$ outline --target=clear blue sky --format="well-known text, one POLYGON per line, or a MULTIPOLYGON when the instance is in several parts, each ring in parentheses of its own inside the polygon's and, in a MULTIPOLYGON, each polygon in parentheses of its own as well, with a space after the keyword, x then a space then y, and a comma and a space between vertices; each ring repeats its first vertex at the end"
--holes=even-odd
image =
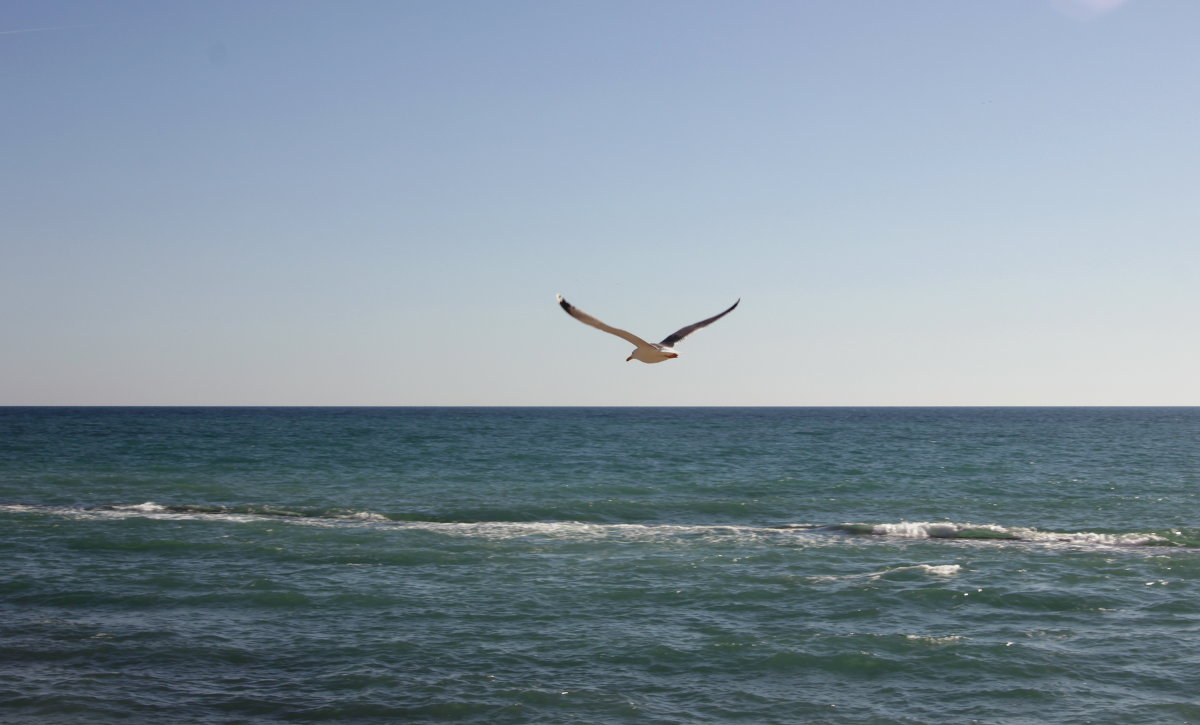
POLYGON ((1200 50, 1200 3, 1193 0, 1004 0, 579 1, 9 0, 0 9, 0 86, 3 90, 0 261, 0 404, 524 404, 1013 405, 1200 404, 1200 50), (630 345, 571 320, 554 304, 557 291, 599 318, 654 340, 743 298, 739 310, 680 345, 681 359, 651 366, 625 361, 630 345))

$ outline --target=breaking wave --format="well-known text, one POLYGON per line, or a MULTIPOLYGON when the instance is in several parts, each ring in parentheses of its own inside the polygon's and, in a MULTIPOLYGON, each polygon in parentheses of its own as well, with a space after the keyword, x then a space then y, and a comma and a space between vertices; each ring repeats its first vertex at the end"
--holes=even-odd
POLYGON ((978 524, 943 522, 901 522, 876 524, 841 524, 831 528, 851 534, 861 534, 916 539, 958 539, 1016 541, 1104 546, 1117 546, 1196 545, 1196 541, 1185 541, 1185 533, 1177 530, 1166 533, 1142 532, 1128 532, 1116 533, 1087 531, 1071 532, 1047 531, 1029 527, 1012 527, 989 524, 978 524))
POLYGON ((1174 529, 1154 532, 1052 531, 1028 527, 946 522, 917 522, 873 523, 742 525, 553 521, 455 520, 451 517, 435 518, 334 507, 330 508, 263 505, 218 506, 197 504, 169 505, 147 502, 136 504, 109 504, 87 507, 69 507, 20 504, 0 504, 0 513, 58 515, 77 518, 157 518, 183 520, 217 519, 245 523, 274 519, 288 520, 300 524, 328 526, 367 525, 425 529, 451 535, 508 538, 527 536, 580 537, 589 539, 664 536, 772 537, 777 539, 824 538, 839 536, 926 540, 961 540, 997 543, 1017 542, 1076 547, 1135 547, 1156 546, 1200 548, 1200 531, 1174 529))

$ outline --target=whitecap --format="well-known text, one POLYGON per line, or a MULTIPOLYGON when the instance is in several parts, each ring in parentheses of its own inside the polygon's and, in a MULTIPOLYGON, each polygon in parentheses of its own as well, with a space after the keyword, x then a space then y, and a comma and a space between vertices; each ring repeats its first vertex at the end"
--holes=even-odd
POLYGON ((149 501, 140 504, 132 505, 114 505, 106 508, 117 511, 125 511, 145 513, 165 513, 170 510, 166 507, 149 501))
MULTIPOLYGON (((1139 533, 1112 534, 1093 532, 1063 532, 1045 531, 1029 527, 1009 527, 992 524, 982 524, 943 522, 905 522, 870 525, 870 532, 875 535, 918 539, 932 538, 1001 540, 1043 543, 1056 543, 1081 546, 1141 546, 1166 543, 1170 540, 1156 534, 1139 533)), ((853 531, 864 525, 848 525, 853 531)))
POLYGON ((370 511, 359 511, 335 517, 336 518, 342 520, 370 522, 389 522, 390 519, 381 514, 370 511))
POLYGON ((920 564, 916 567, 923 570, 931 576, 950 577, 958 575, 961 572, 962 566, 957 564, 937 565, 920 564))
POLYGON ((872 527, 872 533, 878 535, 920 539, 929 538, 980 538, 1013 539, 1021 538, 1016 530, 996 525, 959 524, 950 522, 906 522, 877 524, 872 527))
POLYGON ((914 565, 902 565, 871 572, 832 576, 818 576, 808 577, 809 581, 820 582, 849 581, 857 580, 876 581, 888 575, 912 573, 945 578, 956 576, 961 572, 962 566, 958 564, 918 564, 914 565))
POLYGON ((960 635, 935 636, 907 634, 905 638, 919 643, 938 646, 958 643, 965 638, 960 635))

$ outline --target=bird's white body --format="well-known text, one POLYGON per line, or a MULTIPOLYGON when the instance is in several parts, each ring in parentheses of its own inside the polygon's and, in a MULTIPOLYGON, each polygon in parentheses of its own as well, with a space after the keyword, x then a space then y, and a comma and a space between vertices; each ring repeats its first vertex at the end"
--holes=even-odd
POLYGON ((678 357, 678 354, 672 349, 658 344, 650 343, 647 347, 638 346, 625 361, 636 360, 650 364, 662 362, 666 360, 678 357))
POLYGON ((680 329, 658 343, 650 343, 635 335, 626 331, 606 324, 570 304, 560 295, 556 295, 559 305, 571 316, 587 325, 622 338, 636 346, 626 361, 635 360, 649 364, 657 363, 678 357, 678 353, 674 351, 673 345, 694 332, 714 322, 730 312, 740 303, 740 299, 722 313, 680 329))

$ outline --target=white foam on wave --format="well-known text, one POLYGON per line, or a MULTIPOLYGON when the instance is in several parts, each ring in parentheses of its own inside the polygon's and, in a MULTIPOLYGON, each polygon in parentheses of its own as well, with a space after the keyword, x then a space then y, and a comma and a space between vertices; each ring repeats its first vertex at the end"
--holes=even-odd
POLYGON ((932 576, 943 577, 952 577, 958 575, 962 569, 961 565, 956 564, 938 565, 921 564, 911 568, 919 569, 932 576))
POLYGON ((76 520, 90 520, 148 518, 176 520, 201 520, 218 519, 245 523, 260 520, 264 517, 246 514, 214 514, 199 512, 176 511, 152 502, 146 502, 142 504, 107 506, 90 508, 55 506, 13 505, 0 505, 0 512, 27 513, 48 513, 76 520))
POLYGON ((982 525, 960 524, 945 522, 909 522, 877 524, 873 526, 871 533, 877 535, 919 539, 932 538, 964 538, 968 537, 981 538, 1012 539, 1017 537, 1011 530, 995 525, 982 525))
POLYGON ((645 541, 650 540, 700 538, 707 540, 761 540, 764 536, 796 538, 796 532, 750 526, 594 523, 575 521, 495 522, 411 522, 395 522, 398 526, 454 536, 487 538, 501 540, 524 538, 539 538, 582 541, 611 540, 645 541))
POLYGON ((955 644, 964 640, 964 637, 960 635, 935 636, 931 635, 917 635, 909 634, 904 636, 908 640, 917 642, 923 644, 937 646, 955 644))
POLYGON ((962 566, 958 564, 917 564, 891 567, 876 571, 832 576, 817 576, 809 577, 810 581, 819 582, 852 581, 858 580, 865 581, 876 581, 890 575, 914 574, 942 578, 948 578, 956 576, 962 571, 962 566))
MULTIPOLYGON (((437 532, 445 535, 503 540, 530 537, 592 541, 604 539, 636 541, 697 538, 713 542, 746 543, 771 542, 793 546, 829 540, 829 531, 912 539, 963 539, 999 542, 1010 541, 1085 547, 1131 547, 1169 543, 1168 539, 1153 533, 1052 532, 1026 527, 1008 527, 992 524, 905 521, 894 523, 823 526, 808 524, 790 524, 769 526, 719 525, 592 523, 576 521, 544 521, 524 522, 502 521, 464 522, 398 521, 373 511, 351 511, 326 515, 274 514, 268 511, 219 511, 170 507, 148 501, 139 504, 113 505, 89 508, 0 504, 0 512, 51 512, 74 518, 114 518, 147 517, 181 520, 220 520, 242 523, 274 519, 307 526, 391 526, 437 532)), ((957 570, 935 568, 930 574, 948 576, 956 574, 957 570)))
POLYGON ((11 513, 34 513, 48 510, 45 507, 34 506, 22 504, 0 504, 0 512, 11 513))
POLYGON ((1031 534, 1025 540, 1044 542, 1055 542, 1080 545, 1103 546, 1143 546, 1169 542, 1167 538, 1154 534, 1140 533, 1111 534, 1092 532, 1060 533, 1056 532, 1043 532, 1030 529, 1031 534))
POLYGON ((336 517, 335 518, 339 520, 369 522, 390 522, 391 520, 384 515, 369 511, 360 511, 336 517))
POLYGON ((150 501, 141 504, 131 505, 116 505, 109 507, 111 510, 147 513, 168 513, 170 509, 150 501))
POLYGON ((937 538, 1024 541, 1042 543, 1054 543, 1087 546, 1140 546, 1169 541, 1157 534, 1141 533, 1110 534, 1095 532, 1062 532, 1044 531, 1028 527, 1008 527, 992 524, 979 524, 944 522, 898 522, 872 525, 871 533, 876 535, 918 539, 937 538))

